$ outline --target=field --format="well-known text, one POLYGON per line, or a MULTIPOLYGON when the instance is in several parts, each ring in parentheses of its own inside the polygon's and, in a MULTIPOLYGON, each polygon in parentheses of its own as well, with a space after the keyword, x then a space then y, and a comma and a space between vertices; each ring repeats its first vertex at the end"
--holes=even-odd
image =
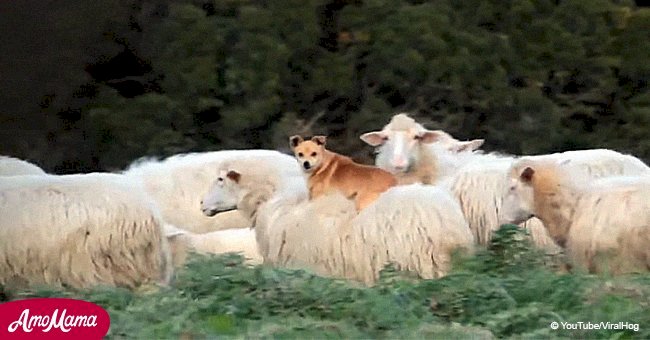
POLYGON ((467 258, 458 258, 452 274, 440 280, 420 280, 387 266, 378 285, 370 288, 346 281, 319 277, 304 271, 245 266, 238 255, 211 257, 196 256, 178 275, 170 288, 144 287, 135 292, 123 289, 105 288, 83 291, 42 289, 5 295, 5 299, 52 296, 79 298, 96 303, 107 309, 111 317, 111 328, 107 338, 208 338, 221 337, 338 338, 481 338, 504 337, 531 338, 565 337, 576 338, 650 338, 650 274, 610 277, 606 275, 568 274, 557 273, 559 258, 550 258, 530 249, 522 229, 506 225, 497 232, 490 246, 467 258), (626 322, 640 325, 637 333, 633 329, 603 330, 562 330, 552 330, 549 325, 554 321, 573 323, 626 322))

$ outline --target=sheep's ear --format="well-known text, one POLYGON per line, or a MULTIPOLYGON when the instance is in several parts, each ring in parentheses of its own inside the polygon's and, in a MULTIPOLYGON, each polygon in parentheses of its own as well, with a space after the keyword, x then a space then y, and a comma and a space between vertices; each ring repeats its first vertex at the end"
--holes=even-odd
POLYGON ((480 148, 484 143, 484 139, 476 139, 474 140, 462 142, 458 142, 455 146, 453 146, 451 151, 458 152, 469 152, 474 151, 480 148))
POLYGON ((386 141, 385 137, 386 137, 384 133, 379 131, 374 131, 376 132, 369 132, 364 134, 360 136, 360 139, 364 142, 374 147, 381 145, 386 141))
POLYGON ((426 144, 430 144, 438 141, 447 136, 446 132, 440 131, 423 130, 417 134, 417 139, 421 142, 426 144))
POLYGON ((227 174, 226 176, 230 179, 237 183, 239 183, 240 177, 241 179, 241 174, 233 170, 230 170, 227 174))
POLYGON ((297 146, 302 142, 303 142, 303 138, 302 137, 298 135, 294 135, 289 138, 290 144, 291 147, 294 148, 297 146))
POLYGON ((525 183, 529 183, 532 181, 535 171, 530 167, 526 167, 522 172, 520 175, 520 179, 525 183))
POLYGON ((319 136, 313 136, 311 140, 317 144, 323 146, 326 144, 327 138, 328 137, 321 135, 317 135, 319 136))

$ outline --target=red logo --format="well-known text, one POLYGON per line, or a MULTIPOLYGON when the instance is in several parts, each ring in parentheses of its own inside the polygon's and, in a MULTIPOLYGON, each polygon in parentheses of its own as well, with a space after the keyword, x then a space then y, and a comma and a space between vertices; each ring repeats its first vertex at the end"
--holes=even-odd
POLYGON ((102 307, 86 301, 64 298, 35 298, 9 302, 0 304, 0 339, 102 339, 108 331, 110 324, 110 318, 108 314, 102 307))

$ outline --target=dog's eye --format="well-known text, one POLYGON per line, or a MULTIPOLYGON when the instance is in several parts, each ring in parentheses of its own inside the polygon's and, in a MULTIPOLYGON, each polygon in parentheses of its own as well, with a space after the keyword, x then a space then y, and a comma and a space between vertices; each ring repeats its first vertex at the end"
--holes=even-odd
POLYGON ((303 157, 304 156, 303 153, 298 153, 298 157, 303 157))
POLYGON ((514 191, 516 188, 514 185, 510 187, 510 191, 514 191))
POLYGON ((314 157, 318 154, 316 152, 312 152, 311 155, 313 157, 314 157))
POLYGON ((217 179, 219 182, 223 182, 225 180, 221 177, 217 177, 219 178, 217 179))

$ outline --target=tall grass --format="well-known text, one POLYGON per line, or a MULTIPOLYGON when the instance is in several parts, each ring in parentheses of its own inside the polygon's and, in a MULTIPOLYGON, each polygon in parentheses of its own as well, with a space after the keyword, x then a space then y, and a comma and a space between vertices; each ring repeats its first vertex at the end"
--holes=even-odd
POLYGON ((379 283, 370 288, 351 282, 320 277, 305 271, 246 266, 238 255, 214 256, 195 256, 177 276, 170 288, 144 287, 136 292, 114 288, 98 288, 88 291, 40 289, 17 293, 9 298, 41 296, 63 296, 83 299, 102 305, 111 315, 111 328, 107 338, 136 338, 271 337, 294 338, 475 338, 508 337, 536 338, 544 337, 599 338, 650 338, 650 274, 610 277, 581 274, 559 274, 544 255, 532 249, 521 230, 513 226, 503 226, 495 235, 489 246, 470 257, 456 259, 453 273, 439 280, 420 280, 389 266, 383 271, 379 283), (548 326, 553 322, 628 322, 640 324, 640 330, 553 330, 548 326))

